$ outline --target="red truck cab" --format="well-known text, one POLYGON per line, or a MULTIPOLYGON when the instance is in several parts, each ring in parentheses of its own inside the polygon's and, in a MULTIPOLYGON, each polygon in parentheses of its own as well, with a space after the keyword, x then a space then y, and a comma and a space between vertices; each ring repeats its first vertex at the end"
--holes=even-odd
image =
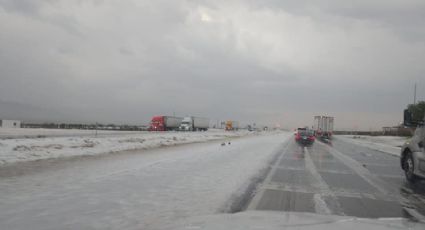
POLYGON ((151 121, 149 131, 165 131, 165 121, 164 116, 154 116, 151 121))

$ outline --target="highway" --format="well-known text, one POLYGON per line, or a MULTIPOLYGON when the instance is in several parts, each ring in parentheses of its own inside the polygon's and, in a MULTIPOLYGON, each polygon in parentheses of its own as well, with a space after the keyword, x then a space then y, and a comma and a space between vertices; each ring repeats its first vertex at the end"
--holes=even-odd
POLYGON ((331 143, 316 142, 313 146, 307 147, 300 146, 294 141, 291 133, 271 133, 271 134, 146 150, 138 150, 93 157, 77 157, 59 160, 43 160, 0 167, 0 223, 3 229, 158 229, 161 225, 196 216, 243 212, 251 210, 316 213, 322 215, 331 215, 373 218, 396 218, 421 219, 425 213, 425 183, 421 182, 413 186, 406 183, 397 157, 342 141, 336 137, 331 143))
POLYGON ((399 158, 394 156, 342 141, 336 137, 330 142, 325 143, 317 141, 314 145, 307 147, 300 146, 293 141, 289 141, 274 163, 269 173, 259 188, 254 198, 250 204, 248 209, 306 212, 311 212, 323 214, 343 215, 368 218, 409 217, 414 216, 421 219, 424 212, 425 187, 423 182, 413 185, 406 183, 403 172, 400 168, 399 158))

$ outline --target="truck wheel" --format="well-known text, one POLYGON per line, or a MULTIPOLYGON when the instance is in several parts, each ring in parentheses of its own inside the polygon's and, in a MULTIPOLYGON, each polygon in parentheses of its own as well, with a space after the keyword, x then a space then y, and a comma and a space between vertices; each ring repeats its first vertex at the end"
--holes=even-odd
POLYGON ((410 183, 414 183, 417 179, 417 178, 414 174, 414 160, 412 155, 409 151, 404 158, 403 164, 406 178, 410 183))

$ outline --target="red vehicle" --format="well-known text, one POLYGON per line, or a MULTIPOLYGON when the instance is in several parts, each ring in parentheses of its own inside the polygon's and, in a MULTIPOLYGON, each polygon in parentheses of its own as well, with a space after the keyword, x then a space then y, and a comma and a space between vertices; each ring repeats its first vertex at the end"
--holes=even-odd
POLYGON ((312 130, 305 128, 298 128, 296 133, 295 134, 295 141, 300 144, 305 145, 311 145, 314 143, 315 139, 314 133, 313 130, 312 130))
POLYGON ((179 127, 183 119, 183 118, 171 116, 154 116, 151 120, 150 124, 149 131, 163 131, 178 130, 179 127))

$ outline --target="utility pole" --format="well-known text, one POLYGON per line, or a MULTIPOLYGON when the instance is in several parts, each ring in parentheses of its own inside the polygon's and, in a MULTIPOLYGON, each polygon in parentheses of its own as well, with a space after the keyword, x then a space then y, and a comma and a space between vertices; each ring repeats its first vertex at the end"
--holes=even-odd
POLYGON ((413 103, 415 106, 416 102, 416 93, 417 89, 417 85, 415 82, 414 89, 414 103, 413 103))

